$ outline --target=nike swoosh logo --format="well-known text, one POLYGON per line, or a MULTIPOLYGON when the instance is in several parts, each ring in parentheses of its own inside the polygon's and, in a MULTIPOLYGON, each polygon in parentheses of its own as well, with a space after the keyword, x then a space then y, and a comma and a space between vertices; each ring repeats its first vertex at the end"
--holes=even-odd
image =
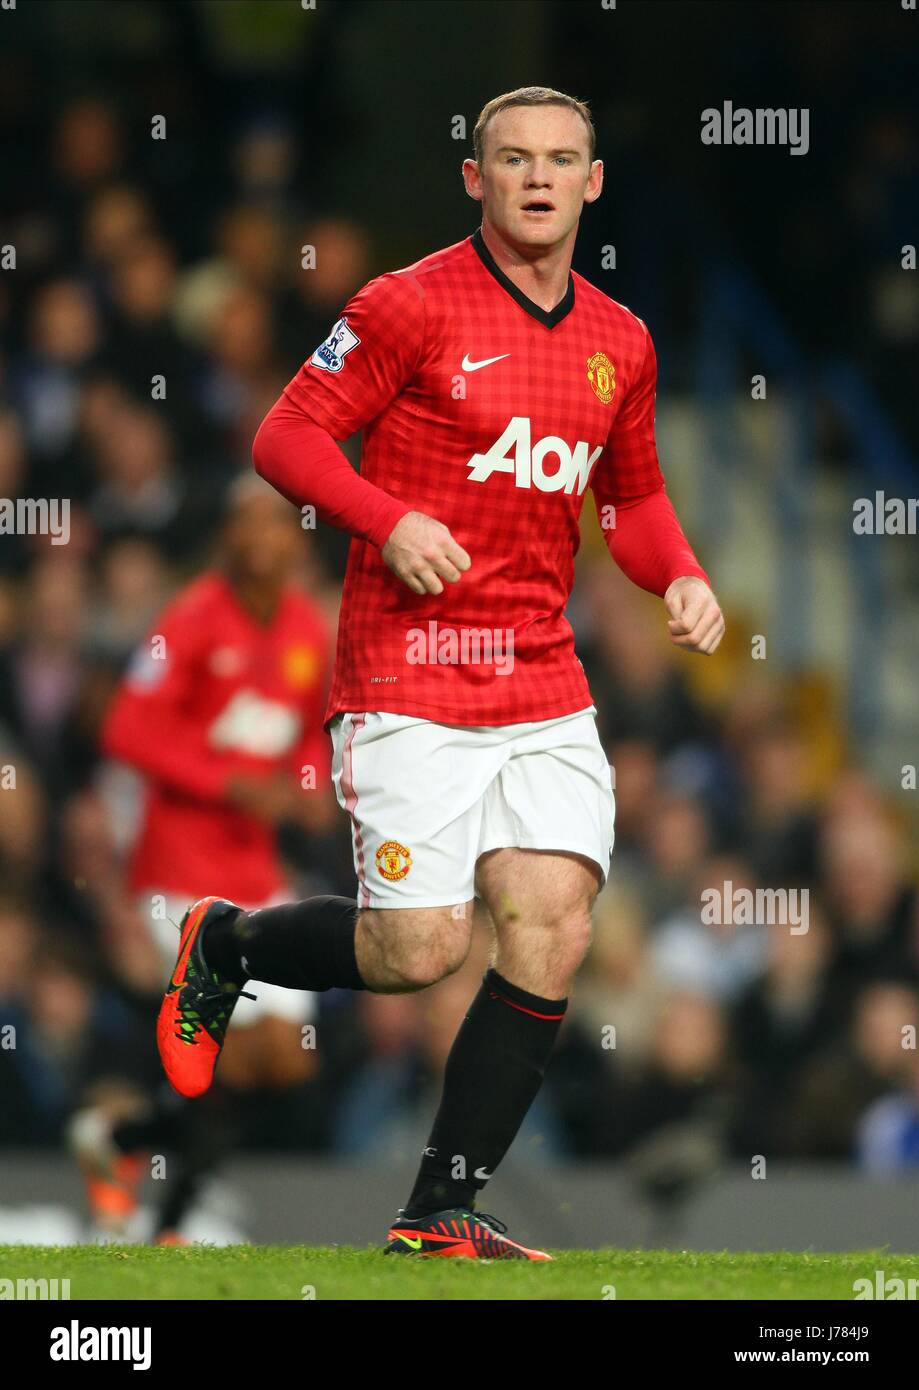
MULTIPOLYGON (((191 949, 196 921, 190 919, 186 925, 186 935, 180 946, 180 951, 173 976, 171 976, 169 993, 181 989, 184 982, 177 981, 175 977, 179 972, 182 966, 186 962, 191 949)), ((203 916, 207 909, 205 908, 197 914, 197 922, 203 916)))
POLYGON ((423 1242, 421 1237, 412 1238, 400 1233, 396 1233, 399 1239, 403 1241, 411 1248, 417 1250, 421 1248, 423 1242))
POLYGON ((503 354, 498 356, 476 362, 471 361, 468 355, 464 356, 461 364, 463 372, 471 372, 492 364, 511 355, 509 354, 503 354))
POLYGON ((474 1170, 474 1178, 481 1180, 489 1180, 493 1175, 487 1172, 486 1168, 482 1167, 474 1170))

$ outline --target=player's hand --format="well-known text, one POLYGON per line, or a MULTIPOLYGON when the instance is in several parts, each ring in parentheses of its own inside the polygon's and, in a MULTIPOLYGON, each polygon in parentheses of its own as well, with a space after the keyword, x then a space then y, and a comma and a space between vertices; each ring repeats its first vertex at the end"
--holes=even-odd
POLYGON ((675 579, 664 594, 664 603, 670 616, 668 627, 673 644, 685 650, 702 654, 711 654, 717 649, 725 630, 725 623, 716 598, 706 583, 697 577, 688 576, 675 579))
POLYGON ((273 774, 267 777, 258 777, 239 773, 229 779, 226 790, 227 797, 231 804, 270 825, 275 825, 284 820, 292 818, 297 810, 297 788, 293 777, 280 774, 273 774))
POLYGON ((471 566, 471 557, 454 539, 446 526, 422 512, 412 511, 401 518, 394 528, 382 549, 382 557, 389 568, 417 594, 441 594, 445 583, 456 583, 471 566))

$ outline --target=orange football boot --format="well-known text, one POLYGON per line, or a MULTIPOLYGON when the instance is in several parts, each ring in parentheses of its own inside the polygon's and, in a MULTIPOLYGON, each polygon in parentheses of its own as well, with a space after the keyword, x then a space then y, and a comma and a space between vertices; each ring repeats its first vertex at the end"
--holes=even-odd
POLYGON ((181 1095, 192 1098, 202 1095, 210 1086, 233 1010, 240 997, 255 998, 233 982, 221 979, 207 964, 202 949, 203 934, 209 924, 224 915, 241 911, 235 904, 217 897, 207 897, 192 903, 182 919, 177 962, 160 1008, 157 1025, 157 1044, 164 1069, 173 1088, 181 1095))
POLYGON ((87 1108, 74 1116, 67 1128, 68 1144, 85 1177, 88 1202, 94 1223, 99 1229, 116 1236, 124 1235, 138 1207, 138 1192, 147 1168, 146 1156, 138 1153, 125 1153, 118 1149, 112 1137, 114 1118, 102 1106, 87 1108))
POLYGON ((174 1230, 163 1230, 156 1235, 153 1244, 158 1247, 189 1247, 192 1243, 190 1240, 174 1230))
POLYGON ((554 1257, 543 1251, 529 1249, 507 1237, 505 1225, 492 1216, 461 1207, 430 1214, 417 1220, 399 1219, 390 1228, 384 1253, 427 1256, 490 1259, 523 1259, 550 1262, 554 1257))

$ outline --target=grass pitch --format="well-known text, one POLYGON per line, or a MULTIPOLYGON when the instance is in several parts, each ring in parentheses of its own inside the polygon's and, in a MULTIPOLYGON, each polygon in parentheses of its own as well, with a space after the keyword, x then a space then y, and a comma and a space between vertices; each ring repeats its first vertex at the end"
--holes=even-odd
POLYGON ((554 1263, 495 1262, 386 1256, 374 1248, 287 1246, 153 1248, 138 1245, 47 1247, 0 1245, 0 1279, 69 1279, 71 1299, 108 1300, 393 1300, 736 1300, 764 1299, 853 1300, 856 1279, 874 1279, 876 1269, 904 1280, 919 1279, 919 1256, 872 1250, 842 1254, 794 1253, 745 1254, 728 1252, 583 1250, 554 1252, 554 1263))

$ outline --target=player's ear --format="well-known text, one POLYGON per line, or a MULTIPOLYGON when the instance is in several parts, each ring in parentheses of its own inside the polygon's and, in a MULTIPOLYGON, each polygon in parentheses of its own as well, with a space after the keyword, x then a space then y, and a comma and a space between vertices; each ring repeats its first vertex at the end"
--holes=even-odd
POLYGON ((603 161, 594 159, 590 169, 584 199, 585 203, 591 203, 597 200, 602 192, 603 182, 603 161))
POLYGON ((482 180, 477 162, 469 157, 463 160, 462 173, 467 195, 477 201, 482 201, 483 195, 482 180))

